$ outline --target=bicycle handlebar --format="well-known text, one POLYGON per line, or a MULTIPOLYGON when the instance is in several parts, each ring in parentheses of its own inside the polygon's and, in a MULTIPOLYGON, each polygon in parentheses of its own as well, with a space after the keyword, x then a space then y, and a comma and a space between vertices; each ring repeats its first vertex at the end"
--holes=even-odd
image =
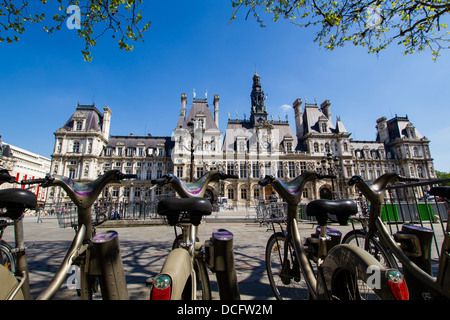
POLYGON ((288 182, 283 182, 272 175, 267 175, 257 183, 261 186, 265 186, 269 184, 273 185, 273 186, 278 193, 288 205, 296 205, 300 202, 305 183, 312 180, 330 178, 337 178, 333 175, 325 175, 311 171, 305 171, 300 175, 294 179, 288 182))
POLYGON ((236 175, 223 173, 217 170, 211 170, 195 181, 193 182, 185 182, 179 179, 178 177, 171 174, 164 175, 163 177, 151 180, 152 184, 161 186, 166 184, 170 184, 175 190, 179 196, 183 198, 198 197, 203 197, 205 193, 208 183, 212 181, 225 180, 225 179, 236 178, 234 179, 240 178, 236 175))
POLYGON ((4 169, 3 169, 1 170, 0 171, 0 184, 7 183, 15 183, 15 178, 9 174, 8 170, 4 169))
POLYGON ((384 201, 386 187, 395 183, 398 181, 403 182, 416 182, 420 179, 413 178, 409 178, 401 176, 396 173, 386 173, 379 177, 371 184, 365 181, 361 176, 357 175, 353 176, 346 185, 351 186, 355 185, 366 198, 373 204, 377 203, 380 204, 384 201))
POLYGON ((65 190, 71 199, 77 206, 85 209, 91 207, 95 201, 105 185, 111 182, 135 178, 138 176, 134 174, 124 174, 117 170, 110 170, 92 182, 88 183, 79 183, 67 177, 59 175, 48 175, 42 179, 33 179, 20 181, 22 185, 31 184, 41 184, 42 187, 59 186, 65 190))
MULTIPOLYGON (((49 179, 44 178, 42 179, 36 179, 22 180, 20 183, 23 185, 40 184, 43 184, 49 182, 49 179)), ((50 179, 50 176, 49 177, 50 179)))

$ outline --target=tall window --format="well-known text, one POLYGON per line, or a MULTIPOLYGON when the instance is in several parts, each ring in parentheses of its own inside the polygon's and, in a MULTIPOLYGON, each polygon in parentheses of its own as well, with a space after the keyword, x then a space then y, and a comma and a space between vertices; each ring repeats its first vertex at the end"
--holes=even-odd
POLYGON ((182 178, 183 176, 183 167, 177 167, 177 177, 182 178))
POLYGON ((252 163, 252 177, 254 178, 258 178, 260 177, 259 170, 259 166, 257 162, 253 162, 255 163, 252 163))
POLYGON ((69 170, 69 178, 71 179, 75 179, 76 177, 76 169, 72 168, 69 170))
POLYGON ((198 167, 196 168, 197 178, 198 178, 202 177, 204 174, 204 168, 202 167, 198 167))
POLYGON ((294 161, 290 161, 288 162, 289 178, 295 178, 295 163, 294 161))
POLYGON ((304 172, 305 170, 306 172, 306 162, 302 162, 304 161, 300 162, 300 174, 304 172))
POLYGON ((80 143, 77 141, 73 143, 73 152, 75 153, 79 153, 80 151, 80 143))
POLYGON ((246 200, 247 198, 247 190, 246 188, 242 188, 241 191, 241 198, 242 200, 246 200))
POLYGON ((277 173, 277 177, 280 178, 284 178, 283 169, 283 163, 284 162, 280 161, 278 163, 277 173))
POLYGON ((240 162, 240 178, 247 178, 247 167, 245 162, 240 162))
POLYGON ((316 141, 316 143, 314 143, 314 152, 319 152, 319 145, 316 141))
POLYGON ((228 199, 233 200, 234 200, 234 190, 235 189, 231 188, 229 189, 228 190, 228 199))
POLYGON ((234 174, 234 164, 232 163, 227 163, 227 174, 232 175, 234 174))

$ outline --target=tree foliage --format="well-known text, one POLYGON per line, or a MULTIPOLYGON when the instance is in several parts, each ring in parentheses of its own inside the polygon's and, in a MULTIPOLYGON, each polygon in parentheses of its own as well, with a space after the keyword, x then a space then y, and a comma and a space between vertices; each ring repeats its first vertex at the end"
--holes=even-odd
POLYGON ((415 0, 409 1, 391 0, 358 1, 294 0, 231 0, 234 10, 231 20, 236 19, 239 10, 246 10, 246 19, 252 14, 261 26, 265 26, 262 15, 268 15, 275 21, 284 18, 301 27, 317 26, 317 32, 315 41, 330 51, 347 43, 352 43, 357 46, 366 46, 370 53, 378 53, 392 44, 404 45, 404 54, 409 54, 421 51, 430 51, 434 60, 439 56, 441 50, 449 48, 448 32, 446 23, 450 9, 450 1, 440 0, 415 0))
MULTIPOLYGON (((0 2, 0 42, 12 43, 19 41, 19 36, 25 32, 27 27, 31 24, 44 23, 43 29, 48 33, 52 33, 66 27, 66 22, 73 14, 72 10, 66 10, 72 6, 77 6, 80 10, 81 19, 79 21, 80 26, 77 31, 79 37, 83 39, 85 44, 84 50, 81 51, 85 60, 92 61, 91 50, 97 43, 97 39, 103 35, 108 31, 112 31, 114 39, 118 34, 118 42, 119 48, 128 51, 132 51, 134 46, 130 45, 130 41, 143 40, 143 34, 150 26, 150 22, 143 23, 143 19, 141 7, 144 0, 57 0, 58 6, 58 11, 53 14, 50 21, 46 21, 46 14, 42 12, 32 12, 36 8, 37 0, 31 6, 28 0, 4 0, 0 2)), ((47 5, 47 0, 39 0, 41 4, 47 5)))

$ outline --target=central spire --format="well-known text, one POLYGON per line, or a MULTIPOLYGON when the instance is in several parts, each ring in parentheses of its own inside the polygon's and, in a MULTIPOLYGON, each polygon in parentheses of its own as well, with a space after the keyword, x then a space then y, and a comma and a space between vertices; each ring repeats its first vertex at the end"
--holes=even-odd
POLYGON ((264 104, 265 97, 264 92, 261 88, 260 76, 255 72, 253 79, 253 83, 251 95, 251 102, 252 106, 250 119, 254 126, 256 125, 260 119, 267 120, 267 113, 266 108, 264 104))

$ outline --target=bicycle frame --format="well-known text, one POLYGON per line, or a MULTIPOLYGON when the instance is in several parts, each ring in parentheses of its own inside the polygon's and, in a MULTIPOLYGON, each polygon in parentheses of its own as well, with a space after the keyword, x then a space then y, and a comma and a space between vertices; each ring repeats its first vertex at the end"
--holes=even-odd
MULTIPOLYGON (((186 289, 186 283, 190 280, 190 299, 196 299, 196 285, 197 275, 194 266, 195 264, 201 281, 203 294, 210 300, 211 295, 210 282, 206 266, 216 274, 220 298, 224 300, 239 300, 240 296, 234 264, 232 233, 224 230, 225 236, 214 233, 209 241, 205 241, 204 252, 202 244, 197 238, 198 224, 191 221, 176 221, 172 223, 169 221, 169 225, 180 226, 182 230, 182 240, 180 248, 174 248, 169 254, 159 274, 155 277, 151 291, 151 299, 168 299, 177 300, 182 299, 186 289), (154 288, 160 285, 159 281, 166 281, 169 276, 171 283, 170 297, 156 294, 154 288)), ((209 182, 229 178, 238 178, 233 175, 227 175, 217 170, 212 170, 194 182, 188 183, 171 174, 152 181, 153 185, 162 185, 169 184, 181 198, 196 198, 203 197, 209 182)))
MULTIPOLYGON (((267 176, 258 184, 262 185, 271 184, 288 205, 287 215, 286 242, 284 248, 288 248, 287 244, 291 243, 294 249, 295 254, 306 282, 310 296, 313 300, 328 300, 332 298, 333 271, 342 268, 350 269, 356 266, 358 273, 366 283, 370 275, 366 272, 371 268, 379 268, 381 279, 379 288, 374 288, 375 293, 394 298, 388 284, 387 271, 376 259, 363 250, 357 247, 349 245, 336 245, 329 252, 326 247, 327 237, 327 228, 326 223, 321 223, 321 227, 318 246, 318 266, 316 275, 309 259, 308 254, 302 242, 298 227, 298 211, 303 189, 307 182, 310 181, 331 177, 327 175, 321 175, 311 171, 306 171, 290 182, 283 182, 273 176, 267 176)), ((288 250, 284 249, 284 262, 287 258, 288 250)))
MULTIPOLYGON (((443 279, 448 278, 450 273, 442 269, 447 268, 444 264, 445 257, 440 257, 439 273, 439 278, 438 280, 418 266, 404 251, 390 234, 381 218, 381 211, 385 196, 385 191, 387 186, 398 181, 411 181, 411 179, 402 178, 395 173, 386 173, 378 178, 371 184, 366 182, 359 176, 352 177, 348 184, 356 186, 370 202, 369 221, 368 232, 366 236, 366 247, 369 239, 375 234, 379 235, 382 245, 386 246, 392 253, 402 264, 407 284, 412 288, 411 291, 415 298, 429 298, 422 296, 423 290, 427 290, 427 295, 450 298, 450 293, 448 285, 450 279, 443 279), (447 288, 443 285, 446 284, 447 288)), ((442 254, 448 254, 449 247, 449 227, 447 223, 447 230, 444 241, 442 245, 442 254)))
MULTIPOLYGON (((99 277, 103 300, 128 299, 128 295, 123 266, 119 251, 119 240, 116 232, 112 231, 94 236, 94 229, 92 223, 92 206, 106 184, 126 178, 131 178, 135 175, 124 175, 115 169, 107 172, 92 183, 86 184, 77 183, 69 178, 57 175, 53 176, 48 176, 44 179, 22 181, 23 184, 41 183, 42 187, 58 186, 64 189, 78 209, 78 229, 70 247, 59 268, 48 287, 38 296, 36 300, 47 300, 52 299, 64 282, 71 266, 76 264, 80 269, 80 297, 84 300, 92 299, 91 278, 94 276, 99 277)), ((23 239, 23 235, 16 235, 16 239, 23 239)))

